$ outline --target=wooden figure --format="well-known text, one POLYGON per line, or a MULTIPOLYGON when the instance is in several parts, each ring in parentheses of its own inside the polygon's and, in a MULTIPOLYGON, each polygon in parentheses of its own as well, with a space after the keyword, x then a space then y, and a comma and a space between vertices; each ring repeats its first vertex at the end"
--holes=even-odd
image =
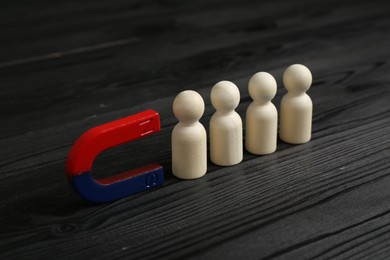
POLYGON ((311 98, 305 92, 310 88, 312 81, 312 74, 308 68, 299 64, 294 64, 287 68, 283 76, 283 81, 288 93, 284 95, 281 102, 280 137, 285 142, 293 144, 300 144, 308 142, 311 138, 312 118, 312 114, 313 106, 311 98))
POLYGON ((202 124, 199 121, 204 112, 205 107, 203 99, 197 92, 190 90, 186 90, 177 95, 173 103, 173 111, 175 116, 179 121, 172 131, 172 171, 175 176, 182 179, 195 179, 203 176, 207 170, 207 138, 206 131, 202 124))
POLYGON ((240 92, 236 85, 229 81, 221 81, 213 86, 211 93, 211 101, 213 106, 216 110, 210 121, 210 158, 213 163, 223 166, 228 166, 237 164, 241 162, 243 158, 242 129, 242 121, 240 116, 235 110, 239 103, 240 99, 240 92))
POLYGON ((277 109, 271 101, 275 96, 277 89, 276 81, 272 75, 266 72, 258 72, 251 77, 248 88, 250 96, 252 97, 253 101, 249 106, 246 113, 246 141, 245 145, 247 150, 251 153, 259 155, 263 155, 272 153, 276 150, 277 144, 277 120, 278 116, 277 109))

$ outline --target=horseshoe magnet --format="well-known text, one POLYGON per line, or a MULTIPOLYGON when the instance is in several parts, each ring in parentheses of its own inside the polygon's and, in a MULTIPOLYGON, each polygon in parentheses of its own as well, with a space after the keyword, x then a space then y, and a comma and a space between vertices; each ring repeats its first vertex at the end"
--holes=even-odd
POLYGON ((89 201, 95 203, 106 203, 146 190, 162 185, 164 180, 163 166, 156 164, 152 164, 122 173, 103 179, 94 179, 91 172, 93 162, 100 153, 106 150, 152 134, 160 131, 160 120, 159 115, 156 111, 150 110, 146 111, 98 126, 91 129, 84 133, 73 145, 69 153, 66 164, 66 173, 69 182, 80 196, 89 201))

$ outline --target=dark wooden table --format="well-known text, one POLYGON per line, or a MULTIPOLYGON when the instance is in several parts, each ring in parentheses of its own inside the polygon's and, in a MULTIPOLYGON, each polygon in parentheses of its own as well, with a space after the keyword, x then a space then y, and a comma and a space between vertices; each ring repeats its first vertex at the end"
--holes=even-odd
POLYGON ((309 259, 390 259, 390 5, 383 1, 247 1, 170 1, 123 1, 4 1, 0 10, 0 112, 0 259, 159 259, 163 258, 224 259, 309 259), (295 146, 278 141, 278 149, 274 154, 258 157, 245 152, 243 162, 237 166, 224 168, 209 163, 208 174, 197 180, 183 182, 171 174, 170 135, 176 121, 170 108, 176 94, 185 89, 196 89, 205 98, 206 110, 201 122, 207 127, 213 111, 209 97, 211 87, 220 80, 231 80, 240 87, 241 102, 237 110, 245 121, 245 110, 251 101, 246 87, 250 76, 259 71, 267 71, 274 75, 278 83, 278 93, 274 103, 279 107, 281 97, 285 92, 281 78, 284 69, 294 63, 306 64, 312 71, 314 81, 309 93, 314 103, 313 134, 311 143, 295 146), (87 129, 149 108, 160 111, 162 131, 148 138, 107 151, 98 157, 93 167, 96 177, 103 177, 152 162, 164 165, 166 180, 164 186, 105 205, 92 205, 82 200, 68 184, 65 175, 65 160, 72 144, 87 129))

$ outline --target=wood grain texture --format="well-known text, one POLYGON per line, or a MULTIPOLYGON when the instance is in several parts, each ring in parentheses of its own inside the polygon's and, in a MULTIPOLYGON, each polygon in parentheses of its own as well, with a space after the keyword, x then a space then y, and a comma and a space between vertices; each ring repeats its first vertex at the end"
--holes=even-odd
POLYGON ((249 1, 172 1, 53 1, 41 0, 21 4, 14 1, 2 1, 0 26, 2 34, 0 46, 0 259, 7 259, 171 259, 175 258, 202 259, 390 259, 390 36, 389 4, 384 1, 249 1), (285 93, 281 80, 282 70, 294 63, 303 63, 311 69, 314 81, 309 93, 314 103, 313 132, 312 141, 303 145, 290 145, 279 141, 277 151, 270 155, 258 157, 245 152, 242 164, 226 168, 208 164, 208 173, 201 179, 190 181, 177 180, 171 173, 170 134, 176 122, 171 109, 173 97, 183 89, 196 89, 205 98, 206 110, 201 122, 207 127, 214 110, 209 99, 210 88, 220 80, 232 80, 241 90, 241 102, 236 111, 244 118, 245 110, 251 101, 247 89, 248 80, 257 71, 269 71, 278 81, 278 93, 274 102, 279 109, 280 97, 285 93), (148 138, 103 153, 94 164, 95 176, 102 177, 152 162, 163 163, 167 180, 163 187, 126 198, 107 205, 90 205, 79 198, 68 185, 65 175, 65 160, 72 143, 86 130, 94 126, 150 108, 160 111, 162 131, 148 138))

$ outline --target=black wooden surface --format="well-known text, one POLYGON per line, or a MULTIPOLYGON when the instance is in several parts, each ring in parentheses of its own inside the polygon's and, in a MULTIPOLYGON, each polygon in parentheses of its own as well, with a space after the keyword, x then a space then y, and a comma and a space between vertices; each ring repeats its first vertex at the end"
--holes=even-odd
POLYGON ((138 0, 94 1, 1 1, 0 13, 0 259, 131 259, 191 258, 198 259, 310 259, 390 259, 390 5, 385 2, 320 0, 316 1, 221 1, 150 1, 138 0), (172 176, 170 162, 170 133, 176 121, 171 111, 171 104, 175 95, 186 89, 198 90, 205 99, 206 109, 202 122, 206 127, 213 112, 209 98, 210 89, 218 80, 231 80, 240 87, 241 102, 237 110, 243 118, 250 100, 247 89, 249 77, 257 71, 268 71, 274 75, 278 83, 278 94, 274 101, 277 107, 284 92, 281 77, 283 70, 293 63, 303 63, 313 71, 314 83, 309 92, 314 104, 313 139, 309 144, 296 146, 279 142, 277 152, 271 155, 258 157, 245 153, 243 162, 237 166, 224 168, 209 164, 208 174, 199 180, 181 181, 172 176), (147 138, 103 153, 94 164, 95 176, 102 177, 152 162, 164 164, 167 181, 163 187, 126 198, 107 205, 90 205, 76 195, 65 179, 65 160, 72 143, 86 130, 94 126, 132 114, 150 108, 161 113, 162 132, 147 138))

